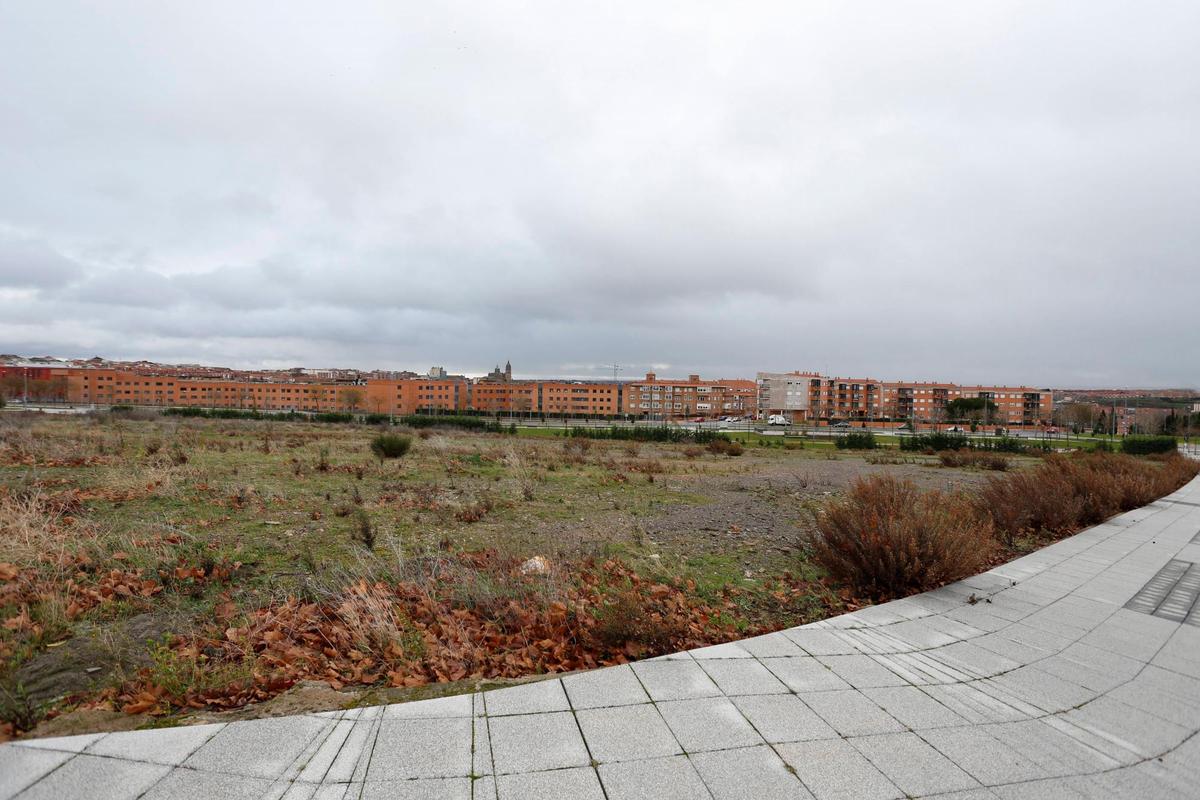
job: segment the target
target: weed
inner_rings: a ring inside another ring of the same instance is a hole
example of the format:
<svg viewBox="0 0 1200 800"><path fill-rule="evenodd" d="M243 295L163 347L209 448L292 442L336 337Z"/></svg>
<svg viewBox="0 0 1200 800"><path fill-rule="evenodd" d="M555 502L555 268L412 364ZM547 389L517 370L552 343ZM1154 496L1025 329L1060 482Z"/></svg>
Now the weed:
<svg viewBox="0 0 1200 800"><path fill-rule="evenodd" d="M995 471L1006 471L1012 466L1009 458L1001 453L983 452L963 449L959 450L943 451L937 454L940 462L944 467L965 468L975 467Z"/></svg>
<svg viewBox="0 0 1200 800"><path fill-rule="evenodd" d="M686 628L681 620L673 619L648 608L644 599L634 589L620 589L609 596L594 613L596 623L589 631L589 635L601 646L616 649L623 649L632 644L657 652L669 650L672 644L686 636Z"/></svg>
<svg viewBox="0 0 1200 800"><path fill-rule="evenodd" d="M386 459L392 459L401 458L409 452L412 444L412 438L405 435L390 433L384 433L376 436L371 440L370 446L372 451L381 463Z"/></svg>
<svg viewBox="0 0 1200 800"><path fill-rule="evenodd" d="M724 437L719 437L711 440L707 445L709 452L719 455L734 456L741 456L744 452L744 447L740 442L734 441Z"/></svg>
<svg viewBox="0 0 1200 800"><path fill-rule="evenodd" d="M355 515L355 524L352 533L352 538L361 545L368 551L373 551L375 546L377 533L375 527L366 511L360 508Z"/></svg>
<svg viewBox="0 0 1200 800"><path fill-rule="evenodd" d="M45 714L45 706L32 698L21 683L13 681L5 681L0 687L0 722L9 723L16 731L27 731L35 727Z"/></svg>

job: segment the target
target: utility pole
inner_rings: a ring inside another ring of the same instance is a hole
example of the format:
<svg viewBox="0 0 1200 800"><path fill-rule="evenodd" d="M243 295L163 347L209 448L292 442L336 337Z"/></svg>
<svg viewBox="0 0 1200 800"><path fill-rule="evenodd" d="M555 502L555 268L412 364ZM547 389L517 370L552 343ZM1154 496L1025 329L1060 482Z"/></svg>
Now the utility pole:
<svg viewBox="0 0 1200 800"><path fill-rule="evenodd" d="M622 371L623 367L617 363L601 365L607 368L611 368L613 376L614 392L616 392L615 399L617 400L616 407L617 416L621 414L622 410L620 406L620 398L621 394L617 386L617 377L619 372Z"/></svg>

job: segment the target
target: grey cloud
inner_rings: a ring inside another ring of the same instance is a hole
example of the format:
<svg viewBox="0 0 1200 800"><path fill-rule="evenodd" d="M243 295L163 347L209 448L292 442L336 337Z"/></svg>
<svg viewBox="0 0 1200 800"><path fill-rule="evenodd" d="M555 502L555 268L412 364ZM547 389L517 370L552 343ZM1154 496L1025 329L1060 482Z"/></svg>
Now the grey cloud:
<svg viewBox="0 0 1200 800"><path fill-rule="evenodd" d="M169 309L178 304L184 295L173 285L171 280L157 272L141 268L120 268L93 272L84 280L61 293L61 299L90 304L108 306L116 308Z"/></svg>
<svg viewBox="0 0 1200 800"><path fill-rule="evenodd" d="M519 372L605 374L602 363L668 363L677 371L749 375L757 369L811 368L880 376L1047 383L1200 383L1189 353L1200 352L1193 297L1200 288L1200 150L1192 143L1200 121L1200 5L1174 0L1145 13L1120 3L1033 2L833 5L757 3L748 7L684 4L628 9L584 2L571 6L448 3L414 14L391 2L350 2L334 21L316 1L276 7L220 2L186 5L14 1L0 13L0 231L18 231L43 267L29 271L30 252L13 262L11 237L0 239L0 286L22 294L0 293L0 350L258 363L339 363L384 367L482 369L510 356Z"/></svg>
<svg viewBox="0 0 1200 800"><path fill-rule="evenodd" d="M84 271L79 264L51 248L44 242L34 239L5 234L0 229L0 288L44 289L61 287L82 276Z"/></svg>

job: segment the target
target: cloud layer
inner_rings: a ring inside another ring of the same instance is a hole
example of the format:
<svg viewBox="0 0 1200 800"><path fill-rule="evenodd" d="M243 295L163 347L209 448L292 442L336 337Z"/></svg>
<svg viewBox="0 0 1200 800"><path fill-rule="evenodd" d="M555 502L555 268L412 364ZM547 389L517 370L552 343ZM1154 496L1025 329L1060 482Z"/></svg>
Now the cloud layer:
<svg viewBox="0 0 1200 800"><path fill-rule="evenodd" d="M1191 1L1157 4L1152 14L1120 3L684 4L621 11L610 4L244 4L49 3L15 0L0 14L0 351L278 365L298 364L482 370L511 357L519 374L607 374L604 363L729 376L796 367L876 376L1064 384L1199 384L1200 225L1200 47L1200 6Z"/></svg>

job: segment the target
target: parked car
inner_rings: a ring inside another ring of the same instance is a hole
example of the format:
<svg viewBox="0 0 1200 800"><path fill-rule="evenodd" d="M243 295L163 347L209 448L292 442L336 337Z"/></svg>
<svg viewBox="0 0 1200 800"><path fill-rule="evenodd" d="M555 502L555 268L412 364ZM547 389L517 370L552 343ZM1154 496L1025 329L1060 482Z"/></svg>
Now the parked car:
<svg viewBox="0 0 1200 800"><path fill-rule="evenodd" d="M768 425L789 425L790 423L786 416L777 414L769 416L767 421Z"/></svg>
<svg viewBox="0 0 1200 800"><path fill-rule="evenodd" d="M851 427L850 423L846 421L840 421L832 425L833 428L843 429L847 429Z"/></svg>

